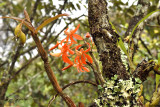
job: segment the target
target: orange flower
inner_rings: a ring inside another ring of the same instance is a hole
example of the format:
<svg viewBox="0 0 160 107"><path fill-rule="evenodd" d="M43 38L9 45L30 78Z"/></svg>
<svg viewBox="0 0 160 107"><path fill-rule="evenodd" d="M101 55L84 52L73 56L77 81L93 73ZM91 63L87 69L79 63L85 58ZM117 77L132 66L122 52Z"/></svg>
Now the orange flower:
<svg viewBox="0 0 160 107"><path fill-rule="evenodd" d="M66 45L68 44L66 43L61 47L58 48L62 51L59 53L50 53L50 55L58 57L62 55L62 58L64 62L70 64L70 65L62 69L63 70L64 70L72 66L73 64L73 62L67 57L69 56L68 53L73 54L74 54L74 50L73 52L70 48L70 45ZM57 44L48 50L52 50L56 48L56 46L57 48L59 44L57 41Z"/></svg>
<svg viewBox="0 0 160 107"><path fill-rule="evenodd" d="M71 64L68 66L63 68L62 71L67 69L73 66L73 64Z"/></svg>
<svg viewBox="0 0 160 107"><path fill-rule="evenodd" d="M68 28L63 32L68 36L66 38L61 41L62 42L64 42L66 40L67 43L70 38L71 41L71 45L73 43L77 43L73 38L73 37L78 40L83 40L83 39L80 35L76 34L75 34L78 29L79 29L80 25L80 23L75 29L70 31L71 32L66 31L68 30Z"/></svg>
<svg viewBox="0 0 160 107"><path fill-rule="evenodd" d="M87 43L89 46L89 48L86 50L85 51L82 47L80 50L81 51L77 51L79 50L77 49L83 45L78 45L76 48L76 53L77 55L75 59L76 61L78 57L82 62L82 63L85 64L86 64L86 61L85 61L87 57L87 60L91 63L93 63L92 58L87 54L86 53L90 51L90 46L90 45L91 44Z"/></svg>
<svg viewBox="0 0 160 107"><path fill-rule="evenodd" d="M73 66L76 66L78 71L79 73L79 71L84 72L85 71L90 72L88 71L90 70L83 65L88 63L86 63L86 59L91 63L93 63L92 58L87 54L86 53L90 51L90 46L90 45L91 44L87 43L89 46L89 48L86 50L85 51L82 47L80 50L81 51L77 51L79 50L77 49L83 45L78 45L76 48L76 55L77 55L74 61L75 65Z"/></svg>
<svg viewBox="0 0 160 107"><path fill-rule="evenodd" d="M73 52L70 48L70 45L66 45L68 44L66 43L61 47L58 48L62 51L59 53L50 53L50 55L58 57L62 55L62 58L64 62L69 64L73 64L72 60L71 62L70 59L67 57L69 56L68 53L73 54L74 54L74 50ZM50 50L51 50L57 47L59 44L57 43L56 45L49 49Z"/></svg>
<svg viewBox="0 0 160 107"><path fill-rule="evenodd" d="M90 72L88 68L86 67L81 63L77 63L73 66L76 67L77 67L77 71L80 72L86 72L84 71L89 72Z"/></svg>

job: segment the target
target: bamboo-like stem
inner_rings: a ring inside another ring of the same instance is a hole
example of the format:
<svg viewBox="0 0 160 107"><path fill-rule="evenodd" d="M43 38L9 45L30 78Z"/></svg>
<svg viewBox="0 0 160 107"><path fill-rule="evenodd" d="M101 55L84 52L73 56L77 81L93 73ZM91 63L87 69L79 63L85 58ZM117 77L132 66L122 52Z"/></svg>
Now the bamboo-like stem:
<svg viewBox="0 0 160 107"><path fill-rule="evenodd" d="M37 35L33 33L32 32L32 36L37 46L39 54L40 54L41 58L42 59L44 63L44 67L47 74L49 78L51 83L52 83L52 85L57 92L58 94L59 92L59 94L63 99L69 107L76 107L76 106L69 96L67 96L64 92L63 94L62 89L58 83L56 78L49 64L48 57L47 53L43 47Z"/></svg>

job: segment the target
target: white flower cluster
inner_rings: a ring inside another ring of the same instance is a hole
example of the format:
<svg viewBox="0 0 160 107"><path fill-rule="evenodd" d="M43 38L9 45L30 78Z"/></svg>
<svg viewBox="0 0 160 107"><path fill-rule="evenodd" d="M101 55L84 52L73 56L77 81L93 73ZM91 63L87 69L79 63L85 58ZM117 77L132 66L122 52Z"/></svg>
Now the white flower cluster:
<svg viewBox="0 0 160 107"><path fill-rule="evenodd" d="M95 103L96 103L98 107L137 107L138 105L138 93L140 90L140 88L141 80L136 78L137 79L131 78L128 80L117 79L117 75L116 75L110 80L108 79L104 87L100 87L99 90L102 91L102 92L101 96L97 99L95 99Z"/></svg>

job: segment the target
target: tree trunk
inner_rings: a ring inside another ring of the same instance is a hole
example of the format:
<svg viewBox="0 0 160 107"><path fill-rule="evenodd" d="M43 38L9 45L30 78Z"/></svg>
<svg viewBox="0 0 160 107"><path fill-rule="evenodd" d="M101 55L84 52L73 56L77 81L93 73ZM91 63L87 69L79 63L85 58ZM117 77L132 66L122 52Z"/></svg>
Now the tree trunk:
<svg viewBox="0 0 160 107"><path fill-rule="evenodd" d="M100 60L102 62L103 70L103 74L105 78L110 78L114 76L115 74L119 75L119 78L124 79L128 79L129 77L128 72L127 74L126 69L122 62L121 57L120 50L117 46L116 44L119 37L117 33L113 30L109 22L109 20L107 12L107 2L104 0L89 0L88 7L88 11L89 19L88 17L90 27L90 31L99 54Z"/></svg>

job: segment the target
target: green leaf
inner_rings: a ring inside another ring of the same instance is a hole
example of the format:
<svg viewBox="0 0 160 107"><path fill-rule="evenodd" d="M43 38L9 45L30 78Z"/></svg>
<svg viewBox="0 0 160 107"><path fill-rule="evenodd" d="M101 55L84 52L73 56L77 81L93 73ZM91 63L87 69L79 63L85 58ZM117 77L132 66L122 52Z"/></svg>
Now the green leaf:
<svg viewBox="0 0 160 107"><path fill-rule="evenodd" d="M123 42L121 38L120 37L118 43L123 52L128 56L129 56L129 55L126 48L125 47Z"/></svg>
<svg viewBox="0 0 160 107"><path fill-rule="evenodd" d="M115 27L109 19L109 23L111 24L113 31L114 29L117 34L117 31Z"/></svg>
<svg viewBox="0 0 160 107"><path fill-rule="evenodd" d="M46 20L40 25L38 26L35 32L37 33L37 32L45 26L58 18L62 16L68 16L68 14L60 14L54 17L52 17Z"/></svg>
<svg viewBox="0 0 160 107"><path fill-rule="evenodd" d="M135 30L139 24L145 20L154 13L160 11L160 9L159 9L157 10L156 10L148 14L137 23L133 29L130 36L128 37L131 38Z"/></svg>
<svg viewBox="0 0 160 107"><path fill-rule="evenodd" d="M160 75L157 75L156 73L156 92L159 84L160 76ZM158 64L160 64L160 53L158 53Z"/></svg>

